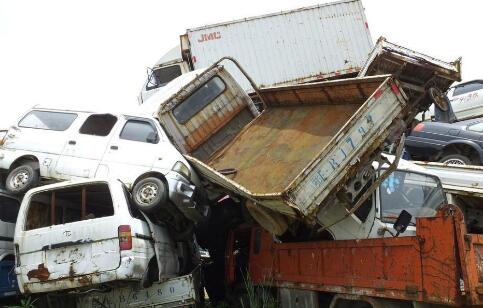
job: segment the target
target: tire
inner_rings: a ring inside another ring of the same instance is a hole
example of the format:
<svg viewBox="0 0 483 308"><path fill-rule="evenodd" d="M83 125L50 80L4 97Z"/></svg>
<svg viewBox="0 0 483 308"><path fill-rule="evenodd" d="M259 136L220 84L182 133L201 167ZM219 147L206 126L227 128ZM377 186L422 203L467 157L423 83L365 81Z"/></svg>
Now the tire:
<svg viewBox="0 0 483 308"><path fill-rule="evenodd" d="M6 181L6 189L11 193L17 195L23 194L32 188L38 186L40 177L38 168L35 168L35 165L32 163L28 163L15 168L8 175Z"/></svg>
<svg viewBox="0 0 483 308"><path fill-rule="evenodd" d="M157 211L161 209L168 201L168 189L163 181L157 178L153 177L148 177L143 179L136 183L132 191L132 198L135 205L137 209L146 213L152 213Z"/></svg>
<svg viewBox="0 0 483 308"><path fill-rule="evenodd" d="M460 165L469 165L473 164L471 160L467 157L463 155L459 154L448 154L450 155L446 155L439 160L439 162L447 164Z"/></svg>
<svg viewBox="0 0 483 308"><path fill-rule="evenodd" d="M446 96L442 92L440 89L433 87L432 86L429 90L429 94L432 101L440 110L444 112L448 111L449 107L449 101Z"/></svg>

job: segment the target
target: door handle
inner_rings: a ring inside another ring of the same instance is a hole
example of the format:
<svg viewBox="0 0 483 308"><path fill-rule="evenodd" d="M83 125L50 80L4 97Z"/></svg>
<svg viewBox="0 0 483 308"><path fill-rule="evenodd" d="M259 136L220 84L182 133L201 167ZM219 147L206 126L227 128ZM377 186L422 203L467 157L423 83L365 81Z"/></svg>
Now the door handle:
<svg viewBox="0 0 483 308"><path fill-rule="evenodd" d="M75 145L76 143L76 141L72 140L71 140L67 143L70 145Z"/></svg>
<svg viewBox="0 0 483 308"><path fill-rule="evenodd" d="M113 145L109 148L113 150L118 150L118 146L114 145Z"/></svg>

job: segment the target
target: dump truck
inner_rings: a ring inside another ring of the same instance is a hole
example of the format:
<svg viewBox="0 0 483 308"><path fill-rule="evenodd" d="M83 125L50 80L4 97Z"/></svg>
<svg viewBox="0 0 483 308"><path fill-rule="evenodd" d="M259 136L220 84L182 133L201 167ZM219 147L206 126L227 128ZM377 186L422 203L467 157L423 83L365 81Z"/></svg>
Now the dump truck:
<svg viewBox="0 0 483 308"><path fill-rule="evenodd" d="M224 58L207 69L195 71L178 77L152 96L141 108L157 117L173 142L202 177L213 200L226 193L241 199L252 216L273 234L282 234L295 222L303 221L307 225L320 224L321 209L334 204L343 205L350 216L380 183L369 183L376 170L371 166L375 161L381 165L386 160L381 154L384 148L396 148L404 131L411 127L415 115L432 104L435 98L432 94L446 91L453 81L460 79L460 66L433 59L411 50L402 48L396 52L377 53L366 62L365 75L360 77L297 85L272 87L259 89L240 64L233 58ZM263 111L259 113L252 100L226 69L222 61L229 61L239 69L251 84L263 106ZM392 63L392 53L398 56L399 73L396 78L391 75L380 75L387 65L376 66L387 60ZM335 223L339 218L334 217L329 224L326 219L324 225ZM389 173L381 175L379 181L383 181ZM397 159L392 162L391 172L397 163Z"/></svg>
<svg viewBox="0 0 483 308"><path fill-rule="evenodd" d="M223 56L230 56L236 58L253 78L258 86L269 86L298 83L350 76L355 76L362 66L373 45L361 0L344 0L334 2L231 21L189 29L180 38L180 45L167 52L152 68L138 98L140 104L160 88L176 77L191 71L210 66ZM252 87L234 67L228 69L245 90L253 91Z"/></svg>
<svg viewBox="0 0 483 308"><path fill-rule="evenodd" d="M402 234L398 220L392 220L393 225L382 232L385 236L380 238L349 240L326 239L317 241L283 240L272 235L261 228L243 223L228 233L225 257L225 278L228 298L243 300L244 296L240 291L240 285L250 284L266 297L272 296L280 307L402 307L481 307L483 303L482 281L483 213L483 168L478 166L456 166L433 163L415 162L427 173L437 175L441 182L437 187L427 181L423 184L433 186L421 210L434 200L435 193L440 196L444 192L446 196L445 203L434 209L437 213L419 212ZM398 201L392 198L384 200L383 195L388 187L381 185L373 197L377 200L373 209L381 222ZM407 185L412 195L409 199L414 203L418 199L414 197L415 182L411 180ZM408 206L406 210L414 210L414 206ZM418 172L416 167L409 172Z"/></svg>

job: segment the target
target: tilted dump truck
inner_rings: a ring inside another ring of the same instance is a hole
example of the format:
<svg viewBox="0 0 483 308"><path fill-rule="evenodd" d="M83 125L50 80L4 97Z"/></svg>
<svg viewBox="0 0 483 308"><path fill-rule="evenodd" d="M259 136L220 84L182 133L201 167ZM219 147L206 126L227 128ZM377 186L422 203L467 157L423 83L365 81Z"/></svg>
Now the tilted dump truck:
<svg viewBox="0 0 483 308"><path fill-rule="evenodd" d="M236 58L252 77L258 86L270 86L315 81L344 76L355 76L362 66L373 45L361 0L344 0L286 11L252 17L189 29L180 38L180 46L174 48L164 55L152 68L138 98L140 105L155 92L175 78L190 71L208 67L222 57L229 56ZM253 91L252 87L237 70L228 69L245 90Z"/></svg>
<svg viewBox="0 0 483 308"><path fill-rule="evenodd" d="M374 174L373 163L386 161L381 155L384 147L397 144L402 134L411 124L415 115L429 106L433 101L431 88L444 92L460 75L459 66L437 60L422 60L421 54L405 49L397 53L401 58L398 78L403 79L403 84L390 75L371 76L298 85L258 89L254 81L247 76L264 106L263 112L259 114L252 101L219 61L205 71L196 71L178 78L154 95L141 107L153 111L175 144L204 179L208 191L228 193L244 200L251 215L272 233L283 234L292 222L302 220L309 224L314 224L321 209L331 204L343 204L350 214L358 208L367 196L364 192L374 190L379 183L368 184ZM382 62L389 54L383 53L369 59L366 65L370 66ZM380 74L384 66L374 72ZM413 76L411 84L407 76ZM372 74L368 68L365 75ZM381 182L387 174L380 177Z"/></svg>

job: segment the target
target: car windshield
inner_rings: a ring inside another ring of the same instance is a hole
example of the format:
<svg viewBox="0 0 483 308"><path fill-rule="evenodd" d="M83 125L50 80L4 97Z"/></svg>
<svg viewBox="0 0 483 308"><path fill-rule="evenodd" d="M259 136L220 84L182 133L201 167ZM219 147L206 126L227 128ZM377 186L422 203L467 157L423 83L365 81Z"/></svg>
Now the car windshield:
<svg viewBox="0 0 483 308"><path fill-rule="evenodd" d="M445 195L440 182L437 177L419 173L404 171L395 171L381 183L379 190L381 206L381 218L383 222L394 223L398 217L402 210L407 210L413 217L411 222L415 223L415 217L433 217L436 213L436 209L442 204L446 203Z"/></svg>

